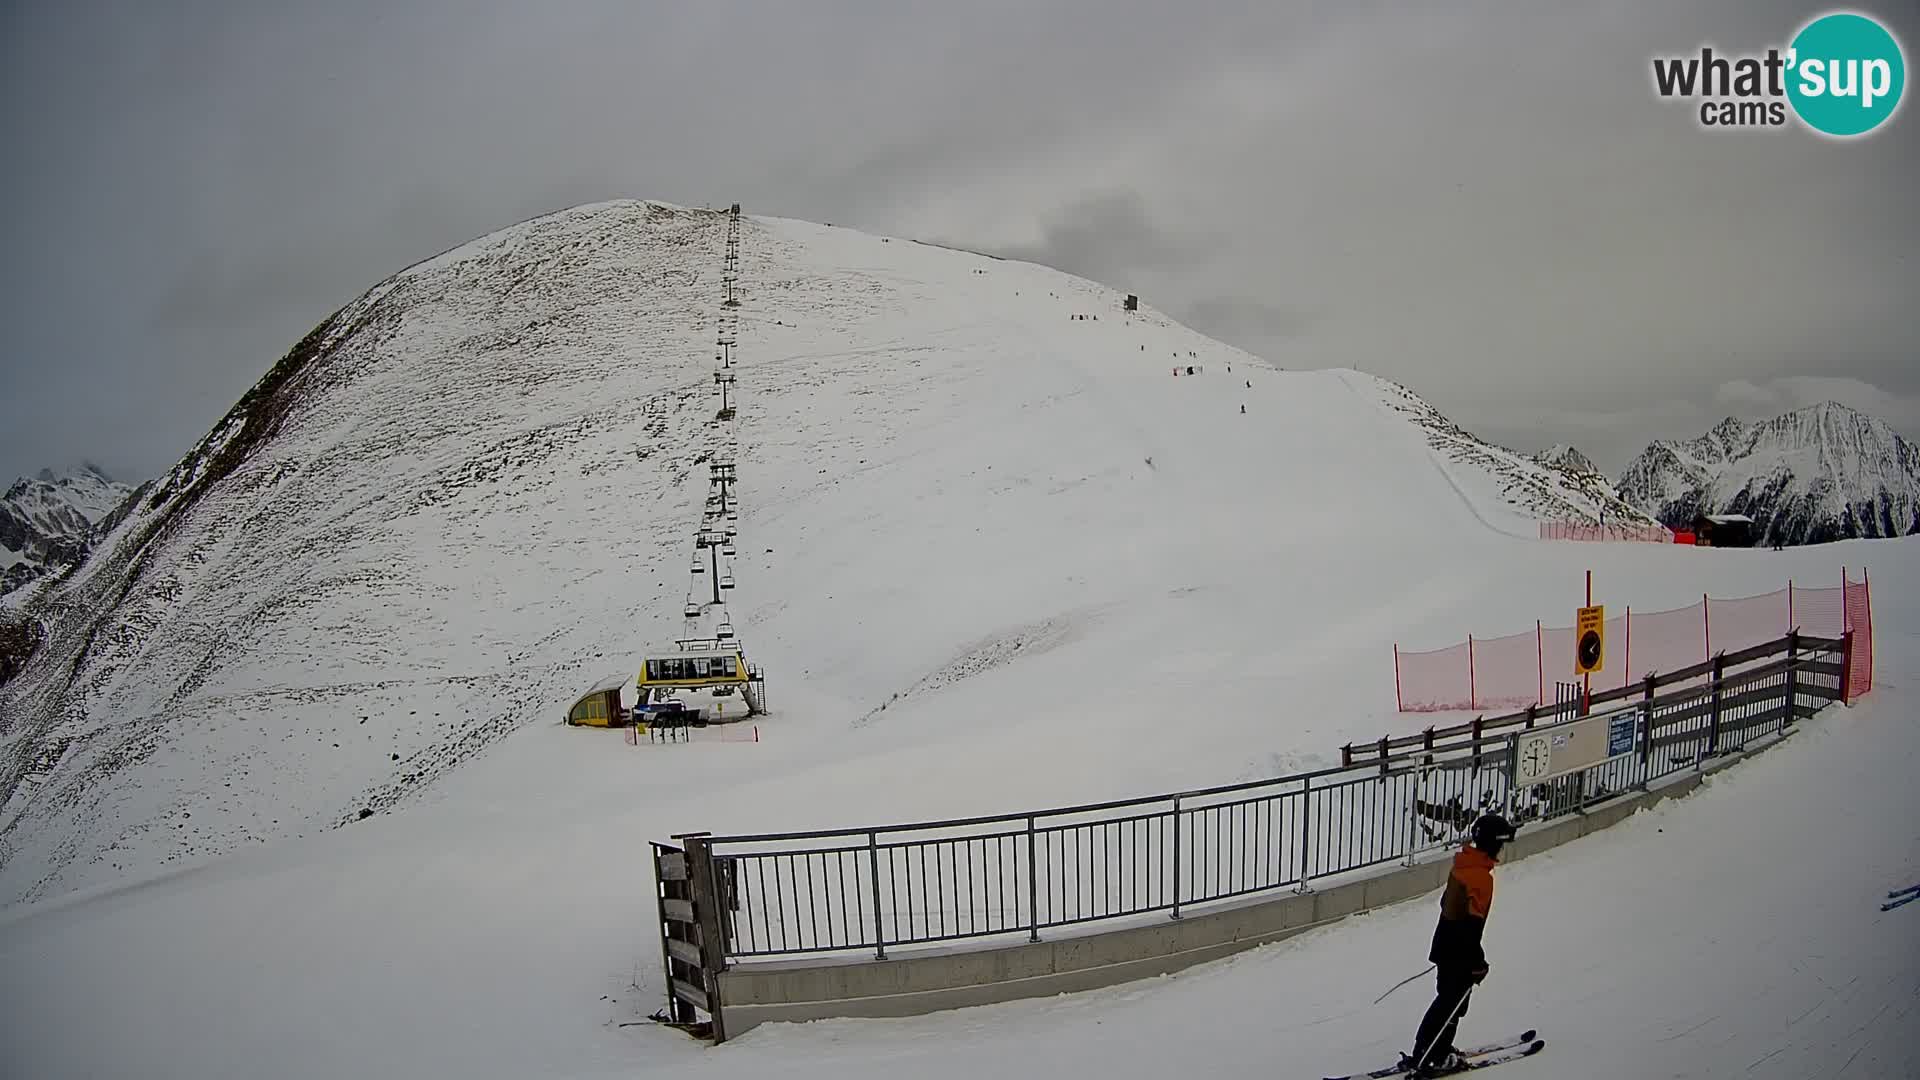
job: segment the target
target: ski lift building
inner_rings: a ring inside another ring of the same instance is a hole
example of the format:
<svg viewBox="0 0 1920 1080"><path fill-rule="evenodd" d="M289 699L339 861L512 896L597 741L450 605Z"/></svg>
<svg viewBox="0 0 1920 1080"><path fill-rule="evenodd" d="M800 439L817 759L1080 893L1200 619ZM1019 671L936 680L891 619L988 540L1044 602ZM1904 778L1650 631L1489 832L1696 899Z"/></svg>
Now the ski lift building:
<svg viewBox="0 0 1920 1080"><path fill-rule="evenodd" d="M673 648L650 651L644 658L635 682L643 700L658 689L701 690L738 689L748 704L750 715L764 713L764 674L748 662L729 621L723 621L715 637L680 639Z"/></svg>
<svg viewBox="0 0 1920 1080"><path fill-rule="evenodd" d="M602 679L572 704L566 718L567 725L606 727L619 726L627 721L628 715L621 703L621 690L628 680L624 674L614 674Z"/></svg>

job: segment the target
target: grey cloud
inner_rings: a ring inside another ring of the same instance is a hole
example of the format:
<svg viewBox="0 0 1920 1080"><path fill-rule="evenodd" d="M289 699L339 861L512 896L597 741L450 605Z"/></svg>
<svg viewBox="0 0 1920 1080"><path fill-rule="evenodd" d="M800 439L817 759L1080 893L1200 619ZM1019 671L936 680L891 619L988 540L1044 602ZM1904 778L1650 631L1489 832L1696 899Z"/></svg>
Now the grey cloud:
<svg viewBox="0 0 1920 1080"><path fill-rule="evenodd" d="M1141 194L1127 189L1088 193L1049 215L1040 225L1038 242L1000 245L994 251L1004 257L1040 263L1096 280L1109 279L1132 270L1162 271L1181 267L1203 253L1196 245L1153 221Z"/></svg>
<svg viewBox="0 0 1920 1080"><path fill-rule="evenodd" d="M1920 395L1897 394L1860 379L1825 376L1791 376L1757 382L1740 378L1722 384L1714 390L1714 403L1729 414L1745 419L1764 418L1802 407L1832 401L1878 417L1909 438L1920 432Z"/></svg>
<svg viewBox="0 0 1920 1080"><path fill-rule="evenodd" d="M152 474L189 446L295 339L337 305L410 262L544 210L621 195L726 204L1013 254L1093 277L1287 367L1354 366L1405 382L1467 427L1525 449L1572 441L1614 469L1649 439L1694 433L1730 404L1796 401L1811 379L1856 380L1897 413L1919 395L1912 254L1920 240L1909 189L1920 160L1920 115L1908 107L1885 134L1838 145L1796 131L1713 137L1648 87L1652 54L1777 44L1808 12L1781 1L1580 5L1253 4L1215 7L997 0L961 5L576 2L542 7L426 0L401 6L353 0L321 7L233 4L8 6L0 15L0 137L11 150L0 230L0 475L92 455L117 473ZM1920 24L1892 14L1906 42L1920 41Z"/></svg>
<svg viewBox="0 0 1920 1080"><path fill-rule="evenodd" d="M1280 302L1229 296L1205 298L1189 303L1180 314L1183 321L1215 338L1230 341L1258 340L1270 344L1301 338L1314 328L1318 315L1313 311Z"/></svg>

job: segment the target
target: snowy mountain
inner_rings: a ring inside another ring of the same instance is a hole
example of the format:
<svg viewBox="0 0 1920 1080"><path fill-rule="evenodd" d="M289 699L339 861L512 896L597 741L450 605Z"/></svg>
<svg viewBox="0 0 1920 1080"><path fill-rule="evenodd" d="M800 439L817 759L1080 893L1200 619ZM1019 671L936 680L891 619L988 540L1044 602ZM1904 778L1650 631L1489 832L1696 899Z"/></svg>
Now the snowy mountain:
<svg viewBox="0 0 1920 1080"><path fill-rule="evenodd" d="M132 489L113 480L99 467L87 463L77 470L60 474L44 469L36 477L17 480L0 499L0 593L9 592L47 573L60 571L83 556L92 530L125 501Z"/></svg>
<svg viewBox="0 0 1920 1080"><path fill-rule="evenodd" d="M1754 518L1758 543L1806 544L1840 539L1897 536L1920 532L1920 449L1877 419L1832 401L1752 424L1730 417L1699 438L1686 441L1658 441L1648 446L1624 471L1617 489L1623 499L1671 526L1685 526L1699 512L1744 514Z"/></svg>
<svg viewBox="0 0 1920 1080"><path fill-rule="evenodd" d="M1601 474L1601 470L1583 453L1573 446L1566 444L1558 444L1548 450L1536 454L1532 457L1543 464L1578 474Z"/></svg>
<svg viewBox="0 0 1920 1080"><path fill-rule="evenodd" d="M1597 599L1641 610L1837 577L1839 561L1871 563L1887 671L1913 668L1920 541L1747 558L1664 545L1536 543L1535 501L1576 498L1541 464L1467 437L1402 388L1354 371L1281 371L1052 269L792 221L743 218L737 326L719 304L728 215L627 201L579 208L509 228L394 275L316 327L99 541L86 561L30 602L47 638L1 695L0 1036L13 1072L29 1076L598 1078L763 1072L814 1078L1050 1071L1272 1077L1277 1061L1306 1076L1390 1061L1425 1005L1414 988L1370 1004L1426 953L1432 896L1183 973L1082 994L924 1017L764 1026L716 1051L646 1019L666 997L646 841L685 831L835 827L1008 812L1219 784L1330 764L1342 742L1415 732L1433 719L1396 714L1390 649L1565 619L1593 569ZM1506 908L1486 935L1494 968L1463 1031L1479 1038L1536 1025L1549 1032L1553 1075L1802 1077L1832 1070L1837 1045L1871 1075L1905 1064L1915 921L1848 913L1912 877L1915 731L1892 684L1826 727L1593 838L1501 871ZM580 692L680 633L709 463L736 460L741 528L730 617L767 677L771 715L668 746L558 722ZM713 352L734 339L737 420L717 419ZM1810 970L1851 980L1846 1009L1833 994ZM1805 864L1780 883L1783 843Z"/></svg>
<svg viewBox="0 0 1920 1080"><path fill-rule="evenodd" d="M1279 371L1095 284L1042 267L793 221L743 218L739 310L720 307L727 214L621 201L573 209L507 228L395 274L324 321L282 358L195 449L148 487L73 573L33 602L42 640L0 700L0 898L41 898L349 823L404 802L517 729L553 722L585 687L681 635L695 531L713 459L738 462L742 541L726 611L770 683L772 733L864 733L825 769L888 753L937 754L943 767L988 769L1031 748L1035 729L1004 715L1003 691L1052 716L1047 740L1133 731L1145 746L1200 696L1215 714L1250 718L1177 756L1146 752L1090 771L1002 778L993 802L1043 803L1272 771L1274 679L1296 703L1326 702L1308 736L1330 748L1338 724L1370 738L1393 705L1387 691L1355 710L1353 668L1387 653L1377 622L1331 625L1277 653L1273 629L1217 643L1246 612L1346 611L1358 582L1394 593L1401 630L1434 620L1457 633L1457 599L1489 568L1432 578L1430 561L1456 549L1472 568L1491 546L1534 538L1533 520L1600 506L1567 473L1473 439L1404 388L1354 371ZM859 783L797 785L783 817L866 813ZM980 810L975 789L927 783L885 806L887 816ZM738 333L738 420L716 418L715 341ZM1166 635L1216 644L1144 663L1141 650ZM1530 624L1540 613L1516 592L1505 618ZM1426 561L1397 553L1416 532Z"/></svg>
<svg viewBox="0 0 1920 1080"><path fill-rule="evenodd" d="M1528 455L1488 443L1459 427L1404 387L1390 383L1393 407L1425 432L1433 448L1450 460L1467 466L1475 477L1491 480L1498 490L1486 496L1518 509L1526 520L1604 522L1615 525L1654 524L1649 517L1617 496L1608 481L1581 452L1570 447L1558 447L1544 454ZM1522 535L1533 535L1531 531L1519 530Z"/></svg>

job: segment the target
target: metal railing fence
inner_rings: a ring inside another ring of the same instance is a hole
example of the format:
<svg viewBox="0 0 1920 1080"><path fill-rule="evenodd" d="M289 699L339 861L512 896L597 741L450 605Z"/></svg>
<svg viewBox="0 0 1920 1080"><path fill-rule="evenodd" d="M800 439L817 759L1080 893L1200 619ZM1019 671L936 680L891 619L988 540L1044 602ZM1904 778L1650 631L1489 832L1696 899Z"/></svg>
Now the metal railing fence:
<svg viewBox="0 0 1920 1080"><path fill-rule="evenodd" d="M1679 687L1661 695L1658 679L1609 698L1610 710L1635 713L1633 751L1543 784L1516 788L1511 773L1515 746L1534 726L1571 718L1548 710L1494 732L1479 726L1370 745L1371 757L1318 771L1165 795L983 817L871 827L700 838L696 865L709 865L726 960L867 949L884 958L890 948L1018 933L1033 941L1052 928L1158 912L1177 917L1194 906L1308 883L1452 846L1479 811L1498 808L1521 823L1555 818L1652 784L1777 732L1843 695L1848 640L1789 636L1715 660L1705 672L1674 673Z"/></svg>

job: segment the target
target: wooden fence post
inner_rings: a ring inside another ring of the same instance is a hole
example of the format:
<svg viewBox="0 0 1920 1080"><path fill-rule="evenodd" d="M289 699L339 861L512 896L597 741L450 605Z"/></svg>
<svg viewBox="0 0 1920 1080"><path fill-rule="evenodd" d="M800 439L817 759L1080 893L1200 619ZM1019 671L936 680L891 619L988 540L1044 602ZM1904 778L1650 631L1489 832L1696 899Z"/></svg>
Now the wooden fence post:
<svg viewBox="0 0 1920 1080"><path fill-rule="evenodd" d="M1850 629L1845 629L1842 636L1842 669L1840 677L1839 699L1843 705L1850 705L1849 691L1853 661L1854 632Z"/></svg>
<svg viewBox="0 0 1920 1080"><path fill-rule="evenodd" d="M1641 758L1643 770L1643 790L1650 784L1652 743L1654 737L1653 722L1653 702L1656 694L1657 676L1649 672L1644 681L1644 697L1641 705L1643 734L1641 749Z"/></svg>
<svg viewBox="0 0 1920 1080"><path fill-rule="evenodd" d="M1799 648L1799 635L1797 630L1789 630L1786 636L1788 664L1785 673L1786 708L1778 729L1783 732L1791 724L1797 720L1797 699L1798 687L1797 668Z"/></svg>
<svg viewBox="0 0 1920 1080"><path fill-rule="evenodd" d="M1708 738L1705 750L1700 756L1700 763L1703 768L1705 758L1718 752L1723 692L1722 681L1724 674L1724 654L1713 656Z"/></svg>
<svg viewBox="0 0 1920 1080"><path fill-rule="evenodd" d="M682 836L688 861L690 890L699 937L702 974L712 1026L712 1036L716 1044L725 1041L726 1036L717 975L727 969L726 947L721 928L722 894L718 886L709 838L704 834Z"/></svg>

